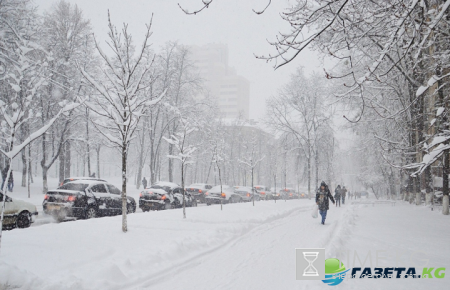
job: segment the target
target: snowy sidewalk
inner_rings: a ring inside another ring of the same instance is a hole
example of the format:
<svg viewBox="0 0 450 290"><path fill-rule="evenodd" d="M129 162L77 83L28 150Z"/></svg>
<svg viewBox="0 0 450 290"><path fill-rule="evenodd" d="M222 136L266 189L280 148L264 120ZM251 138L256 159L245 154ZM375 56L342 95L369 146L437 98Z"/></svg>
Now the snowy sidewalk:
<svg viewBox="0 0 450 290"><path fill-rule="evenodd" d="M0 290L4 284L21 289L257 289L327 289L331 287L319 281L295 281L295 248L326 248L326 258L338 258L349 268L361 265L387 267L403 266L410 267L423 267L426 259L429 267L449 267L450 252L448 244L450 236L449 218L422 206L417 207L399 202L395 207L388 205L346 205L339 208L331 206L325 225L321 225L319 219L311 219L310 210L313 200L293 200L285 202L257 202L255 208L249 203L226 205L221 212L219 206L188 208L186 221L182 219L181 210L173 210L129 215L129 231L126 235L120 232L120 217L114 217L57 224L49 224L28 229L5 232L0 259ZM447 287L449 277L442 279L347 279L337 287L344 289L435 289Z"/></svg>

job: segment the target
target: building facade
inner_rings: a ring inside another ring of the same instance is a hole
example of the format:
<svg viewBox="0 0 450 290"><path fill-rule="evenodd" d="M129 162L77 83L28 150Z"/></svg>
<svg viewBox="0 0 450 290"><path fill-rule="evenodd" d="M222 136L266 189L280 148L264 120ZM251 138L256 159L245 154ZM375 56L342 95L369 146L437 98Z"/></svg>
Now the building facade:
<svg viewBox="0 0 450 290"><path fill-rule="evenodd" d="M209 94L217 103L222 118L235 118L240 117L249 118L250 84L248 80L241 76L237 75L236 70L228 65L228 47L224 44L208 44L203 46L190 46L191 57L198 69L199 76L202 78L204 86L206 90L200 98L204 97Z"/></svg>

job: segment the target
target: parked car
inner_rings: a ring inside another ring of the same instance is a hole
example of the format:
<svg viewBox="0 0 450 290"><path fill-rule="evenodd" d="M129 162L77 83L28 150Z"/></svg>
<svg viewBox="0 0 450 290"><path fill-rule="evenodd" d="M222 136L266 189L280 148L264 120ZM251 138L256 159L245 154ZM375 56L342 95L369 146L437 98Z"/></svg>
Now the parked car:
<svg viewBox="0 0 450 290"><path fill-rule="evenodd" d="M261 199L261 195L254 189L251 188L253 187L243 186L239 186L236 190L235 188L235 193L239 195L245 203L246 202L254 200L253 199L254 197L255 201L259 201Z"/></svg>
<svg viewBox="0 0 450 290"><path fill-rule="evenodd" d="M297 199L298 197L298 195L293 188L285 188L280 190L281 198L284 199Z"/></svg>
<svg viewBox="0 0 450 290"><path fill-rule="evenodd" d="M226 185L222 185L222 187L219 185L213 187L205 193L205 197L206 203L207 205L225 203L223 204L229 203L233 203L242 202L242 198L234 192L233 187Z"/></svg>
<svg viewBox="0 0 450 290"><path fill-rule="evenodd" d="M191 185L185 188L186 192L188 192L196 198L197 202L204 203L205 203L205 193L213 187L212 185L201 183L200 183L191 184Z"/></svg>
<svg viewBox="0 0 450 290"><path fill-rule="evenodd" d="M139 207L144 211L169 209L182 207L183 198L182 189L178 184L170 182L158 182L143 190L140 194L139 203ZM188 192L185 192L185 198L186 206L189 207L197 206L197 201L195 197Z"/></svg>
<svg viewBox="0 0 450 290"><path fill-rule="evenodd" d="M44 198L43 205L44 212L53 216L56 220L61 221L67 217L82 218L88 219L103 216L109 216L122 214L122 192L113 185L106 182L93 180L77 180L65 184L57 189L48 191ZM134 198L127 196L127 213L134 213L136 210L136 203Z"/></svg>
<svg viewBox="0 0 450 290"><path fill-rule="evenodd" d="M273 200L277 200L281 199L281 194L279 190L277 192L277 189L273 187L271 189L271 199Z"/></svg>
<svg viewBox="0 0 450 290"><path fill-rule="evenodd" d="M107 181L99 178L87 177L71 177L63 180L64 181L60 183L60 187L61 186L65 184L74 181L81 180L96 181L100 181L105 182Z"/></svg>
<svg viewBox="0 0 450 290"><path fill-rule="evenodd" d="M3 202L3 198L5 198L5 205L4 218L3 223L2 230L10 230L16 228L27 228L35 221L35 217L38 213L36 206L28 202L18 199L13 199L7 195L3 195L3 191L0 191L0 202Z"/></svg>
<svg viewBox="0 0 450 290"><path fill-rule="evenodd" d="M260 195L262 200L268 200L272 199L272 193L269 187L267 187L263 185L257 185L253 187Z"/></svg>

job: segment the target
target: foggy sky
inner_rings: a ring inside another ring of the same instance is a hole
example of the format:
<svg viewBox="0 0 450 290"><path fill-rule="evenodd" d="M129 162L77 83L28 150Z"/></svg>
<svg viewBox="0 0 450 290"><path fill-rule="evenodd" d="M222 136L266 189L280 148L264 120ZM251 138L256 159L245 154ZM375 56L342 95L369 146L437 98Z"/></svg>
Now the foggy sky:
<svg viewBox="0 0 450 290"><path fill-rule="evenodd" d="M299 66L303 66L307 73L314 71L322 73L324 69L322 63L314 52L306 51L300 55L290 64L275 71L273 67L274 63L269 63L255 58L253 54L264 55L274 53L274 49L268 44L267 40L274 40L278 32L289 32L289 26L281 18L279 14L288 4L287 0L272 1L271 5L263 15L256 15L251 9L260 10L269 2L265 0L215 0L209 8L198 14L190 16L183 13L177 3L191 11L201 6L202 0L65 0L76 5L83 11L85 18L90 20L95 35L105 48L104 41L107 37L107 11L110 11L113 24L120 28L123 23L127 23L136 45L140 46L145 30L145 24L149 22L153 14L153 35L150 40L153 45L153 49L157 50L168 41L177 41L181 44L192 45L202 45L215 42L227 44L229 49L229 66L236 68L237 74L242 75L250 81L250 118L255 119L264 118L265 106L265 99L275 94L279 88L289 81L289 76ZM33 0L41 12L49 10L56 0Z"/></svg>

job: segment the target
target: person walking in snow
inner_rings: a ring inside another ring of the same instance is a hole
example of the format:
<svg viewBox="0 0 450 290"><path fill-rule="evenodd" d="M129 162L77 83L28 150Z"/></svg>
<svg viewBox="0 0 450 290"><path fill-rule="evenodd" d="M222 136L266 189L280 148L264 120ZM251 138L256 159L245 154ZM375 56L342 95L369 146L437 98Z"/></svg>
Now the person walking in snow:
<svg viewBox="0 0 450 290"><path fill-rule="evenodd" d="M335 190L335 195L334 195L336 207L338 206L338 203L340 208L341 193L341 189L340 185L338 185Z"/></svg>
<svg viewBox="0 0 450 290"><path fill-rule="evenodd" d="M347 191L347 190L344 185L343 188L342 187L341 192L342 204L345 204L345 199Z"/></svg>
<svg viewBox="0 0 450 290"><path fill-rule="evenodd" d="M142 180L142 184L144 188L144 190L147 186L147 181L145 177L144 176Z"/></svg>
<svg viewBox="0 0 450 290"><path fill-rule="evenodd" d="M322 181L320 187L317 192L316 195L316 204L317 204L319 208L319 212L322 217L322 221L321 224L324 225L327 214L327 212L329 209L329 200L330 198L334 205L335 201L328 187L324 181Z"/></svg>
<svg viewBox="0 0 450 290"><path fill-rule="evenodd" d="M10 175L9 177L7 187L8 185L8 190L9 192L13 192L14 183L13 172L11 169Z"/></svg>
<svg viewBox="0 0 450 290"><path fill-rule="evenodd" d="M9 169L7 166L1 171L2 178L2 182L0 190L3 190L3 188L6 178L7 173Z"/></svg>

